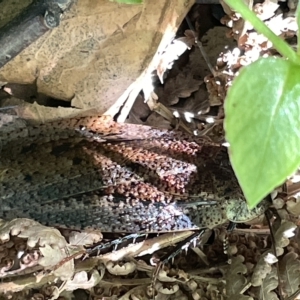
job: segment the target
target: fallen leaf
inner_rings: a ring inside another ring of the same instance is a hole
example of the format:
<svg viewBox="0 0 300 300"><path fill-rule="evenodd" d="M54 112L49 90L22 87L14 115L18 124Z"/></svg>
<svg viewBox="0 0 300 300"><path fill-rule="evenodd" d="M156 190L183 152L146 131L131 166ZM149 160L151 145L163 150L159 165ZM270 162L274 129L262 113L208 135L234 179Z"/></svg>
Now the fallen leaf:
<svg viewBox="0 0 300 300"><path fill-rule="evenodd" d="M282 221L281 225L275 233L274 236L276 243L276 247L277 255L282 255L282 254L284 250L283 248L289 245L290 241L289 238L293 237L295 234L295 230L297 227L294 223L287 221Z"/></svg>
<svg viewBox="0 0 300 300"><path fill-rule="evenodd" d="M86 271L82 271L75 274L73 279L71 280L67 280L65 284L64 289L68 291L72 291L78 289L89 289L97 285L101 278L100 274L95 270L93 270L92 273L88 279L88 274Z"/></svg>
<svg viewBox="0 0 300 300"><path fill-rule="evenodd" d="M74 231L70 233L69 241L70 245L75 245L90 246L101 241L103 237L102 233L99 231L95 230L92 230L88 231L82 231L80 232Z"/></svg>
<svg viewBox="0 0 300 300"><path fill-rule="evenodd" d="M243 264L244 260L243 256L239 255L239 256L232 258L232 262L228 271L226 274L226 279L227 277L226 284L226 294L230 297L235 294L239 294L243 287L247 281L247 280L244 275L245 274L247 273L247 267Z"/></svg>
<svg viewBox="0 0 300 300"><path fill-rule="evenodd" d="M39 259L39 264L47 269L50 269L54 267L54 269L53 274L58 277L62 280L66 280L72 277L74 273L74 259L67 259L70 254L67 248L60 249L54 248L48 245L43 246L45 247L40 247L40 250L43 256L43 257Z"/></svg>
<svg viewBox="0 0 300 300"><path fill-rule="evenodd" d="M155 53L159 45L164 48L175 33L182 20L193 4L190 0L185 6L179 1L160 1L155 3L151 1L144 1L143 5L121 5L105 0L96 1L82 0L75 3L64 13L64 17L56 29L48 32L25 49L16 57L1 68L1 80L10 82L29 83L36 82L39 92L57 99L63 99L67 105L85 110L96 107L100 114L106 112L144 70L151 72L157 65L159 57ZM32 114L39 121L50 120L46 110L26 105L28 113ZM65 111L65 116L70 114L70 108L56 109L61 116ZM1 11L3 6L5 1L1 1ZM111 20L118 20L112 23ZM38 114L43 111L43 115Z"/></svg>
<svg viewBox="0 0 300 300"><path fill-rule="evenodd" d="M39 261L39 264L47 268L57 265L60 262L65 258L66 258L66 254L61 250L63 249L52 248L51 246L47 245L43 246L45 247L40 247L40 250L43 256Z"/></svg>
<svg viewBox="0 0 300 300"><path fill-rule="evenodd" d="M60 248L66 247L67 243L65 239L57 229L50 227L45 226L35 221L28 219L23 218L13 219L15 220L5 222L5 221L0 224L0 238L3 242L3 240L9 240L11 234L12 235L17 236L21 238L25 238L28 239L27 243L29 247L34 247L38 244L40 246L51 245Z"/></svg>
<svg viewBox="0 0 300 300"><path fill-rule="evenodd" d="M281 288L285 298L290 296L299 289L300 283L300 262L298 258L298 253L297 255L294 251L289 253L285 254L285 256L279 260L279 274L282 284Z"/></svg>
<svg viewBox="0 0 300 300"><path fill-rule="evenodd" d="M37 245L44 247L43 246L51 245L53 247L61 249L67 245L67 243L65 239L57 229L50 227L45 226L38 223L39 224L33 225L31 226L22 231L18 236L21 238L26 238L28 239L27 243L29 247L34 247Z"/></svg>
<svg viewBox="0 0 300 300"><path fill-rule="evenodd" d="M273 267L270 273L266 276L261 285L256 289L254 289L256 295L258 300L279 300L278 296L277 295L274 291L277 287L278 285L278 277L276 273L276 269L277 268Z"/></svg>
<svg viewBox="0 0 300 300"><path fill-rule="evenodd" d="M295 216L299 216L300 214L300 202L295 201L294 199L291 199L286 202L286 206L289 213Z"/></svg>
<svg viewBox="0 0 300 300"><path fill-rule="evenodd" d="M254 300L254 299L253 297L237 294L235 295L230 297L230 300Z"/></svg>
<svg viewBox="0 0 300 300"><path fill-rule="evenodd" d="M175 77L171 78L167 80L164 87L164 91L163 96L161 100L161 102L167 105L172 105L176 104L179 100L179 98L185 98L189 97L192 93L198 90L200 85L203 82L193 78L193 75L189 73L188 74L180 73Z"/></svg>
<svg viewBox="0 0 300 300"><path fill-rule="evenodd" d="M261 285L263 281L266 277L272 270L272 266L271 266L270 262L265 259L270 252L271 251L268 251L263 254L260 257L255 267L254 268L251 278L251 282L252 286L261 286Z"/></svg>
<svg viewBox="0 0 300 300"><path fill-rule="evenodd" d="M157 74L162 84L164 83L164 79L163 76L167 69L171 69L175 60L177 60L186 50L190 48L191 40L190 35L192 34L189 32L187 32L187 35L188 36L173 40L173 42L167 46L165 50L161 55L157 68Z"/></svg>
<svg viewBox="0 0 300 300"><path fill-rule="evenodd" d="M185 30L184 35L186 36L178 38L175 40L180 41L186 44L187 48L187 49L191 49L194 45L195 47L195 39L197 35L198 34L191 30Z"/></svg>

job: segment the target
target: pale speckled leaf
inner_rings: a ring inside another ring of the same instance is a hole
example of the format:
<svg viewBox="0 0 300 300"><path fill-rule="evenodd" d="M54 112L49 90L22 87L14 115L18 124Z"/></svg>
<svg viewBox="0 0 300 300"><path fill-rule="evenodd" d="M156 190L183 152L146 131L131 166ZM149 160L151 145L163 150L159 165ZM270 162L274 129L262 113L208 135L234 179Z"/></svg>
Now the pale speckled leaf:
<svg viewBox="0 0 300 300"><path fill-rule="evenodd" d="M247 269L245 265L243 264L244 260L243 256L239 255L239 256L233 258L229 269L226 275L227 280L226 281L226 295L231 296L237 294L241 291L247 280L243 274L247 273Z"/></svg>
<svg viewBox="0 0 300 300"><path fill-rule="evenodd" d="M45 226L35 221L29 219L23 218L18 218L20 219L15 219L7 222L3 221L0 224L0 239L4 241L4 240L8 240L10 235L15 235L19 237L28 239L27 243L29 247L33 247L37 245L42 246L48 245L52 245L56 247L61 248L65 247L67 244L65 239L57 229Z"/></svg>
<svg viewBox="0 0 300 300"><path fill-rule="evenodd" d="M101 241L103 236L99 230L92 230L88 231L83 231L79 232L75 231L71 232L69 239L69 243L72 245L78 245L87 246L92 245Z"/></svg>
<svg viewBox="0 0 300 300"><path fill-rule="evenodd" d="M268 251L263 254L260 257L255 267L254 268L251 278L251 282L252 286L261 286L264 280L268 274L272 271L272 267L270 263L265 259L268 254L271 251Z"/></svg>
<svg viewBox="0 0 300 300"><path fill-rule="evenodd" d="M101 279L101 277L97 270L93 270L91 275L84 271L79 272L74 275L74 278L67 281L64 287L65 290L70 291L78 289L88 289L94 287Z"/></svg>
<svg viewBox="0 0 300 300"><path fill-rule="evenodd" d="M58 277L62 280L67 280L73 276L74 272L74 259L66 259L67 258L66 249L61 249L53 248L48 245L45 245L45 247L41 247L38 249L42 252L43 257L39 259L39 264L43 266L47 269L53 267L54 267L54 269L53 274ZM65 259L67 260L65 262L64 259Z"/></svg>
<svg viewBox="0 0 300 300"><path fill-rule="evenodd" d="M289 252L291 253L287 253L284 257L279 260L279 271L280 277L282 280L282 290L283 292L285 297L287 297L291 295L299 289L300 281L300 262L298 259L298 255L294 252Z"/></svg>
<svg viewBox="0 0 300 300"><path fill-rule="evenodd" d="M271 273L267 275L260 289L259 298L259 300L277 300L279 299L275 292L273 290L277 288L278 284L278 278L276 274L276 268L273 268Z"/></svg>

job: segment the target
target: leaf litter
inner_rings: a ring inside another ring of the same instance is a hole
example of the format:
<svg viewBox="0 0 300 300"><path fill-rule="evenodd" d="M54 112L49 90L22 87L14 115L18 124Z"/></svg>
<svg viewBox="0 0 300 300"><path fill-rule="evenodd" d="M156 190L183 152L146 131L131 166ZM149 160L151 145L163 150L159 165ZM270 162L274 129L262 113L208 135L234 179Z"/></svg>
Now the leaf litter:
<svg viewBox="0 0 300 300"><path fill-rule="evenodd" d="M160 236L161 241L157 251L149 251L158 245L158 237L150 237L144 242L130 242L123 248L113 249L98 255L89 255L87 250L103 242L103 236L100 231L88 230L84 231L62 230L45 226L29 219L16 219L10 222L0 221L0 276L4 279L0 284L0 290L6 299L77 299L74 291L78 290L91 299L248 299L279 299L281 294L286 298L298 293L300 285L299 278L300 255L297 230L298 205L299 199L296 193L286 194L284 190L279 190L274 202L279 215L271 220L275 244L273 246L268 228L262 223L247 226L242 233L235 231L227 233L223 228L213 229L213 238L208 238L197 246L198 251L187 250L188 256L184 251L158 269L159 258L171 251L179 240L173 240L165 235ZM164 109L151 111L143 106L148 99L135 103L140 106L132 109L128 119L140 124L155 124L159 121L168 129L178 111L181 128L192 131L205 132L206 136L214 140L224 141L223 129L217 126L210 128L208 120L220 121L221 127L224 116L223 103L229 86L241 67L254 61L264 54L275 55L271 44L262 36L258 34L234 12L223 4L226 14L219 20L231 28L215 27L209 30L201 40L215 66L216 73L213 77L199 56L194 31L179 28L178 35L165 49L161 54L154 78L154 100ZM254 3L254 12L285 40L295 36L297 30L295 17L291 14L278 13L278 5L270 0L263 3ZM192 22L201 24L202 19L193 18L204 8L195 6L190 14ZM209 43L220 38L221 49ZM289 0L290 12L294 11L293 2ZM167 121L161 122L162 110ZM207 90L201 90L203 81ZM184 117L186 112L190 113L188 118ZM223 247L227 242L226 254ZM260 234L260 229L267 233Z"/></svg>

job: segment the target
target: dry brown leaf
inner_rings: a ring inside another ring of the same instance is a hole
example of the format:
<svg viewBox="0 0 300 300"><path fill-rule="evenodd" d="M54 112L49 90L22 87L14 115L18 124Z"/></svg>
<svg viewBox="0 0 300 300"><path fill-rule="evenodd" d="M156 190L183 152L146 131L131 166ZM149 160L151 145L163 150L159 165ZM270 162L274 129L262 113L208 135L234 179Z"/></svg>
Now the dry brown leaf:
<svg viewBox="0 0 300 300"><path fill-rule="evenodd" d="M67 245L67 243L65 239L57 229L50 227L45 226L40 224L36 222L37 224L31 226L22 231L18 236L21 238L27 238L28 240L27 242L28 246L33 247L37 245L42 246L50 245L55 248L61 249Z"/></svg>
<svg viewBox="0 0 300 300"><path fill-rule="evenodd" d="M299 216L300 214L300 201L297 199L291 199L286 202L286 206L289 213L295 216Z"/></svg>
<svg viewBox="0 0 300 300"><path fill-rule="evenodd" d="M2 220L0 224L0 238L2 241L9 240L10 234L17 236L21 238L26 238L28 239L27 243L29 247L33 247L38 244L39 246L50 245L60 248L64 248L67 244L65 239L57 229L41 225L41 224L35 221L28 219L22 218L18 218L20 219L15 219L11 221L6 222Z"/></svg>
<svg viewBox="0 0 300 300"><path fill-rule="evenodd" d="M45 245L45 247L40 247L41 252L44 257L40 258L38 263L47 269L54 267L55 267L53 274L58 277L62 280L66 280L72 277L74 273L74 259L68 259L64 261L68 256L65 249L55 249L49 246L50 245ZM56 266L60 264L61 264L57 269Z"/></svg>
<svg viewBox="0 0 300 300"><path fill-rule="evenodd" d="M184 37L178 38L175 40L180 41L186 44L187 48L187 49L191 49L193 45L194 47L195 45L195 38L197 35L197 33L196 33L191 30L185 30L184 35L186 36Z"/></svg>
<svg viewBox="0 0 300 300"><path fill-rule="evenodd" d="M131 289L126 294L119 298L119 300L140 300L147 299L149 298L145 295L147 294L146 287L144 285L140 285L140 286L135 287Z"/></svg>
<svg viewBox="0 0 300 300"><path fill-rule="evenodd" d="M47 245L43 246L45 247L40 247L40 250L43 256L39 261L39 264L47 268L54 266L61 262L67 256L62 249L52 248L51 246Z"/></svg>
<svg viewBox="0 0 300 300"><path fill-rule="evenodd" d="M282 288L283 296L287 297L291 295L296 291L299 289L300 281L300 262L296 253L292 252L288 253L287 253L284 257L279 260L279 276L282 282Z"/></svg>
<svg viewBox="0 0 300 300"><path fill-rule="evenodd" d="M164 79L163 76L167 69L171 69L175 60L177 60L186 50L191 48L191 47L195 42L195 38L192 31L188 30L185 33L186 36L173 40L173 42L167 46L163 53L161 54L159 62L157 68L157 74L162 84L164 83Z"/></svg>
<svg viewBox="0 0 300 300"><path fill-rule="evenodd" d="M162 282L173 282L173 283L177 281L177 278L175 276L170 277L168 273L165 271L167 270L161 269L158 274L156 278Z"/></svg>
<svg viewBox="0 0 300 300"><path fill-rule="evenodd" d="M230 297L234 295L239 294L243 287L247 281L247 280L244 275L245 274L247 273L247 267L243 264L244 260L244 256L239 255L236 257L232 258L232 262L228 271L226 274L226 295Z"/></svg>
<svg viewBox="0 0 300 300"><path fill-rule="evenodd" d="M273 262L267 259L271 252L270 250L261 255L259 259L259 260L254 268L253 273L251 277L251 284L256 287L261 285L263 281L266 277L272 270L272 268L271 263ZM275 262L274 260L273 264Z"/></svg>
<svg viewBox="0 0 300 300"><path fill-rule="evenodd" d="M230 297L230 300L254 300L254 299L253 297L237 294L235 295Z"/></svg>
<svg viewBox="0 0 300 300"><path fill-rule="evenodd" d="M126 118L126 123L135 124L144 124L143 120L148 118L147 117L150 115L151 111L149 107L145 102L143 97L140 94L136 99L127 119Z"/></svg>
<svg viewBox="0 0 300 300"><path fill-rule="evenodd" d="M154 111L153 111L149 117L148 116L146 123L145 121L145 125L151 126L164 129L168 129L168 130L172 129L170 122L163 117L159 114Z"/></svg>
<svg viewBox="0 0 300 300"><path fill-rule="evenodd" d="M124 262L126 263L120 262L121 263L117 262L110 261L106 263L106 267L109 273L118 276L122 276L127 275L133 273L136 269L136 265L133 261L129 262Z"/></svg>
<svg viewBox="0 0 300 300"><path fill-rule="evenodd" d="M279 300L278 296L277 295L273 290L277 288L278 284L278 277L276 273L276 269L274 266L271 271L265 278L262 283L260 287L254 290L258 300Z"/></svg>
<svg viewBox="0 0 300 300"><path fill-rule="evenodd" d="M78 289L89 289L93 287L98 284L99 281L101 280L102 276L100 276L99 272L95 270L93 270L90 276L86 271L82 271L75 274L73 279L71 279L67 280L64 286L64 289L68 291L72 291Z"/></svg>
<svg viewBox="0 0 300 300"><path fill-rule="evenodd" d="M192 74L188 73L187 74L181 73L179 73L176 77L168 79L165 84L164 89L163 98L162 96L161 102L167 105L172 105L176 104L179 100L179 98L185 98L189 97L192 93L198 90L200 85L203 81L196 80L194 79Z"/></svg>
<svg viewBox="0 0 300 300"><path fill-rule="evenodd" d="M7 221L0 219L0 240L4 242L10 240L10 235L17 235L23 230L33 225L39 224L39 223L29 219L21 218L20 219L16 219L9 221Z"/></svg>
<svg viewBox="0 0 300 300"><path fill-rule="evenodd" d="M280 226L276 232L275 232L274 236L276 243L276 247L277 255L282 255L284 250L282 249L285 247L290 243L289 238L295 235L295 233L294 232L297 227L294 223L287 221L283 220Z"/></svg>
<svg viewBox="0 0 300 300"><path fill-rule="evenodd" d="M175 293L179 291L179 285L174 283L173 284L169 284L167 285L169 286L165 287L162 282L156 281L155 286L154 286L156 291L161 294L164 295L161 299L166 299L167 295L173 295L173 297ZM158 298L159 300L159 297Z"/></svg>
<svg viewBox="0 0 300 300"><path fill-rule="evenodd" d="M88 231L79 231L81 232L74 231L70 233L69 241L70 245L75 245L90 246L101 241L103 237L103 236L100 230L90 230Z"/></svg>
<svg viewBox="0 0 300 300"><path fill-rule="evenodd" d="M178 28L189 9L193 5L193 1L165 0L156 2L146 1L141 5L125 5L105 0L94 1L82 0L72 4L70 11L65 12L59 27L49 31L2 68L0 74L4 82L32 83L36 81L39 92L57 99L62 99L70 103L70 106L84 110L96 107L99 113L106 112L133 82L144 72L151 72L157 67L159 60L159 54L155 54L158 48L162 51L174 36ZM27 104L27 113L35 115L35 119L40 121L49 120L46 109L41 116L39 108L31 109L32 105ZM71 113L68 109L59 109L65 111L65 117ZM0 12L2 7L4 1L0 1Z"/></svg>

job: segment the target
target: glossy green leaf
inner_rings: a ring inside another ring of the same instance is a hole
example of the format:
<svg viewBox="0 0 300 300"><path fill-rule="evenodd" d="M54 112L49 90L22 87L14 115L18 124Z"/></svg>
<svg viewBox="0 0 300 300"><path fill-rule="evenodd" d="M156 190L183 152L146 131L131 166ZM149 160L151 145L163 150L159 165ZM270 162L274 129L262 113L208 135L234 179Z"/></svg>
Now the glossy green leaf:
<svg viewBox="0 0 300 300"><path fill-rule="evenodd" d="M286 60L277 58L262 58L241 70L240 74L234 81L232 86L229 90L225 103L225 121L224 126L226 133L226 138L230 145L229 153L232 165L250 207L254 207L270 192L295 171L300 164L300 67Z"/></svg>

